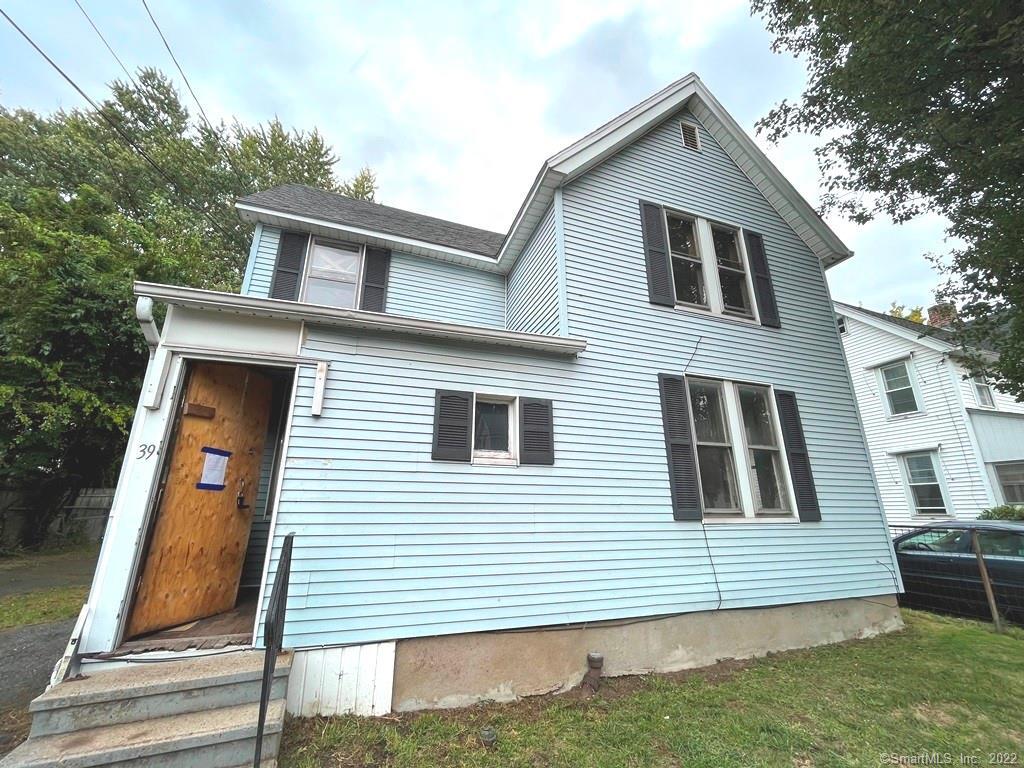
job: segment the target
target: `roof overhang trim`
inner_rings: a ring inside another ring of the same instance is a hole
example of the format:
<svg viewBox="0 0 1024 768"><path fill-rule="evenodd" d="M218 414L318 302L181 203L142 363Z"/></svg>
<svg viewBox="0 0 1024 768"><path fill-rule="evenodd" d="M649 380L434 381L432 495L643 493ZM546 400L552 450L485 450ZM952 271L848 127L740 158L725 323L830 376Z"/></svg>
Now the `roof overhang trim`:
<svg viewBox="0 0 1024 768"><path fill-rule="evenodd" d="M216 291L144 282L135 282L134 295L175 306L284 320L303 321L310 324L341 327L350 329L443 339L456 342L518 348L548 354L574 357L586 349L586 340L576 337L559 337L517 332L486 327L447 323L403 316L347 309Z"/></svg>
<svg viewBox="0 0 1024 768"><path fill-rule="evenodd" d="M714 97L696 74L691 73L660 91L550 158L544 163L499 252L498 263L506 273L528 242L534 227L552 202L554 189L571 181L599 164L655 127L678 110L687 105L770 203L818 257L826 269L854 255Z"/></svg>

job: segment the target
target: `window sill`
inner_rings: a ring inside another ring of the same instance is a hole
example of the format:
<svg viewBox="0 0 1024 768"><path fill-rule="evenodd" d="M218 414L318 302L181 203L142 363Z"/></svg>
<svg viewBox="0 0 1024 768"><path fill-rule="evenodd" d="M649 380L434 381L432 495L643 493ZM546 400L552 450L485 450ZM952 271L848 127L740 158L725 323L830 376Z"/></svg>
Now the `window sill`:
<svg viewBox="0 0 1024 768"><path fill-rule="evenodd" d="M748 318L730 314L719 313L709 310L685 304L677 304L672 308L678 312L716 320L721 320L733 323L756 327L762 327L759 321L753 318Z"/></svg>
<svg viewBox="0 0 1024 768"><path fill-rule="evenodd" d="M512 456L480 456L474 455L470 463L475 466L509 466L514 467L518 466L518 460Z"/></svg>
<svg viewBox="0 0 1024 768"><path fill-rule="evenodd" d="M906 420L921 416L927 416L927 411L920 410L917 411L894 415L890 414L887 414L886 419L890 422L897 422Z"/></svg>
<svg viewBox="0 0 1024 768"><path fill-rule="evenodd" d="M754 516L750 517L740 514L712 514L706 515L703 520L704 524L720 525L745 524L799 524L800 520L797 516L790 514L768 515Z"/></svg>

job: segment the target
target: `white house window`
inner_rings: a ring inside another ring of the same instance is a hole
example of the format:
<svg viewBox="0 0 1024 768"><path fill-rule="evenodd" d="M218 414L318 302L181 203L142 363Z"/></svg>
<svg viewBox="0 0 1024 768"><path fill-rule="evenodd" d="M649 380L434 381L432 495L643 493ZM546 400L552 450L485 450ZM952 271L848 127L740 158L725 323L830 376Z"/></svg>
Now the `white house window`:
<svg viewBox="0 0 1024 768"><path fill-rule="evenodd" d="M704 507L707 512L735 512L741 509L736 479L734 455L726 411L722 382L698 380L690 380L688 384Z"/></svg>
<svg viewBox="0 0 1024 768"><path fill-rule="evenodd" d="M923 516L944 516L948 514L946 501L940 477L937 453L932 451L904 455L902 459L905 478L909 491L913 514Z"/></svg>
<svg viewBox="0 0 1024 768"><path fill-rule="evenodd" d="M915 390L911 378L911 371L905 360L880 368L880 373L890 415L899 415L917 412L919 408Z"/></svg>
<svg viewBox="0 0 1024 768"><path fill-rule="evenodd" d="M990 386L983 377L974 377L972 381L974 388L977 403L980 407L991 408L995 407L993 394Z"/></svg>
<svg viewBox="0 0 1024 768"><path fill-rule="evenodd" d="M744 261L738 245L738 232L718 226L711 226L712 236L716 258L724 312L747 317L752 317L752 306Z"/></svg>
<svg viewBox="0 0 1024 768"><path fill-rule="evenodd" d="M1014 462L994 465L1002 493L1003 502L1009 504L1024 504L1024 462Z"/></svg>
<svg viewBox="0 0 1024 768"><path fill-rule="evenodd" d="M362 249L358 246L322 241L314 239L310 248L303 298L306 302L342 308L354 308L358 306L360 276L363 263Z"/></svg>
<svg viewBox="0 0 1024 768"><path fill-rule="evenodd" d="M846 318L840 315L836 315L836 319L838 330L840 335L844 335L848 332L848 328Z"/></svg>
<svg viewBox="0 0 1024 768"><path fill-rule="evenodd" d="M703 218L666 211L666 224L673 275L676 306L700 309L714 313L751 320L755 319L752 284L744 243L739 229L711 222Z"/></svg>
<svg viewBox="0 0 1024 768"><path fill-rule="evenodd" d="M787 512L789 508L783 477L782 454L776 428L771 393L768 387L746 385L737 385L743 422L754 496L755 508L758 513L774 513Z"/></svg>
<svg viewBox="0 0 1024 768"><path fill-rule="evenodd" d="M474 405L473 434L473 463L516 464L516 398L481 395L476 395Z"/></svg>
<svg viewBox="0 0 1024 768"><path fill-rule="evenodd" d="M699 378L687 378L687 383L700 486L705 514L707 519L752 519L763 516L793 516L791 487L782 446L782 440L771 387Z"/></svg>
<svg viewBox="0 0 1024 768"><path fill-rule="evenodd" d="M671 255L676 298L676 302L707 308L707 300L702 261L697 245L695 220L670 214L667 218L668 224L668 237Z"/></svg>

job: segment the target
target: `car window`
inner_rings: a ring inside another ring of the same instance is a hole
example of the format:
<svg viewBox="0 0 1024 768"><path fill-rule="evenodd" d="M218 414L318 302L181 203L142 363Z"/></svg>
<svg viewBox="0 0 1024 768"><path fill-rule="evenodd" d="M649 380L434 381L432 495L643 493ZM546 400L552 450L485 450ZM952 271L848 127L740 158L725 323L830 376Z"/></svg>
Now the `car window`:
<svg viewBox="0 0 1024 768"><path fill-rule="evenodd" d="M987 530L978 532L979 545L983 554L987 556L1007 557L1024 559L1024 536L1012 532Z"/></svg>
<svg viewBox="0 0 1024 768"><path fill-rule="evenodd" d="M964 551L965 545L969 543L970 537L969 531L932 528L909 537L900 542L897 548L898 552L959 552Z"/></svg>

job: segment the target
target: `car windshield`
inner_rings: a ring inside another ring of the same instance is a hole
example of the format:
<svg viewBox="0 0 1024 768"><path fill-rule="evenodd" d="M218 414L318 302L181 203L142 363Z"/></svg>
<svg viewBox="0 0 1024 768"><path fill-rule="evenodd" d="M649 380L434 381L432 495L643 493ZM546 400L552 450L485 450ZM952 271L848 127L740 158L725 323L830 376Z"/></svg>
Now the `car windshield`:
<svg viewBox="0 0 1024 768"><path fill-rule="evenodd" d="M935 529L929 529L909 537L901 542L898 547L898 552L956 552L964 550L964 545L970 537L969 531L965 530Z"/></svg>

